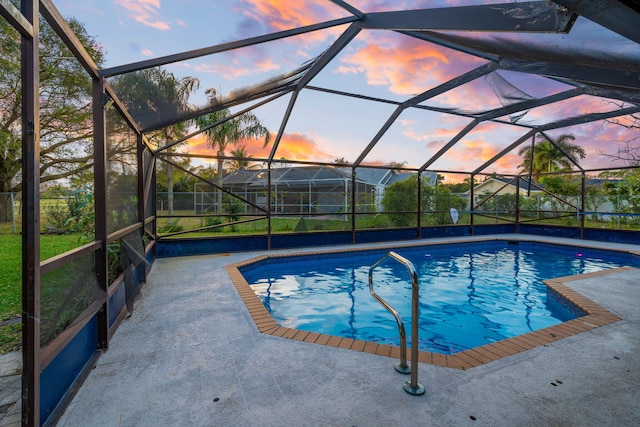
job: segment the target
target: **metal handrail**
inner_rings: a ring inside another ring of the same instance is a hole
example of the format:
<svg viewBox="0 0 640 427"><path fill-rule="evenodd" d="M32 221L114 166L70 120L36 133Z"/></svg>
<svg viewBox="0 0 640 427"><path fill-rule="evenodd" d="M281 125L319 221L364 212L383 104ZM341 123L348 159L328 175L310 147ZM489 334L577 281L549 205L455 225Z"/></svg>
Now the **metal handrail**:
<svg viewBox="0 0 640 427"><path fill-rule="evenodd" d="M418 311L419 291L418 277L414 265L408 260L395 252L391 251L384 256L370 267L369 272L369 288L371 295L379 301L390 313L394 315L399 330L401 359L399 363L394 366L396 370L401 373L411 373L411 380L404 383L403 387L406 392L413 395L421 395L425 393L424 387L418 383L418 331L419 315ZM393 259L404 265L407 269L411 278L412 286L412 331L411 335L412 345L411 352L412 368L409 368L406 357L406 335L403 321L399 313L378 295L373 291L373 270L390 258Z"/></svg>

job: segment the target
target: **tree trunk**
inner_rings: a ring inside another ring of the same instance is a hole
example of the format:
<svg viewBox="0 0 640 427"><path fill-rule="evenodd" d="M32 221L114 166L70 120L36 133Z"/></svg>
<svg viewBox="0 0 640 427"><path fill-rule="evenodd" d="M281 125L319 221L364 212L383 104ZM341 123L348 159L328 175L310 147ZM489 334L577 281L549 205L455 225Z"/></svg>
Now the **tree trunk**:
<svg viewBox="0 0 640 427"><path fill-rule="evenodd" d="M223 193L221 189L223 185L223 159L224 153L223 149L218 151L217 170L217 184L219 188L217 191L216 203L217 207L217 214L221 214L223 210L222 207L222 197Z"/></svg>
<svg viewBox="0 0 640 427"><path fill-rule="evenodd" d="M12 213L13 215L10 192L11 190L9 183L2 182L0 185L0 222L11 222L13 218Z"/></svg>
<svg viewBox="0 0 640 427"><path fill-rule="evenodd" d="M0 195L0 222L12 222L13 218L12 213L13 205L12 207L10 193L6 193L2 192Z"/></svg>
<svg viewBox="0 0 640 427"><path fill-rule="evenodd" d="M171 164L167 163L166 165L167 169L167 202L168 216L172 216L173 214L174 197L173 190L174 181L173 176L173 168Z"/></svg>

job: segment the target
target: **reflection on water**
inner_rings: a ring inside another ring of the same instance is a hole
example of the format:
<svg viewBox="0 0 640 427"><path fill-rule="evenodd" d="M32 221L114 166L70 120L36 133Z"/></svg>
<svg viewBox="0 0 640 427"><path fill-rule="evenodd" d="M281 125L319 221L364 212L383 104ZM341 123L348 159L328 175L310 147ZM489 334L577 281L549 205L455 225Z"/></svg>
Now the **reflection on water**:
<svg viewBox="0 0 640 427"><path fill-rule="evenodd" d="M393 249L411 261L418 272L420 288L420 349L449 354L554 325L581 315L578 309L560 301L557 295L548 293L542 281L554 277L586 273L626 265L640 265L637 257L590 249L529 243L511 244L504 242L481 242L462 244ZM310 331L388 344L398 344L399 338L395 320L370 294L368 288L369 267L387 252L381 250L343 254L319 255L265 260L241 270L245 278L280 325ZM402 314L408 331L411 327L411 283L405 266L388 261L374 270L374 285L377 293Z"/></svg>

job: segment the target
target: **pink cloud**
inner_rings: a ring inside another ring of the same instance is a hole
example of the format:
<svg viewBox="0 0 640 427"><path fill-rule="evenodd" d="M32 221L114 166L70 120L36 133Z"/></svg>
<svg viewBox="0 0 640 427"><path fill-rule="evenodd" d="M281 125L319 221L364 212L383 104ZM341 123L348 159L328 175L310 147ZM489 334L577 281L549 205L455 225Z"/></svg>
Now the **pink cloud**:
<svg viewBox="0 0 640 427"><path fill-rule="evenodd" d="M289 160L319 160L330 161L339 156L324 151L313 139L300 133L285 133L282 138L278 147L275 158L279 159L279 158L283 157Z"/></svg>
<svg viewBox="0 0 640 427"><path fill-rule="evenodd" d="M585 114L608 111L612 110L614 107L608 104L601 98L585 95L543 106L532 110L524 117L523 121L533 120L537 123L551 123L562 119L574 117Z"/></svg>
<svg viewBox="0 0 640 427"><path fill-rule="evenodd" d="M228 80L232 80L240 77L244 77L254 75L279 69L279 65L275 63L268 58L258 61L246 66L241 64L239 60L233 60L228 63L200 64L194 67L196 71L206 73L216 74Z"/></svg>
<svg viewBox="0 0 640 427"><path fill-rule="evenodd" d="M282 158L289 160L298 160L331 161L339 156L327 152L322 149L318 143L311 138L301 133L285 133L281 139L275 156L275 160ZM239 142L237 146L227 147L227 156L233 148L244 147L247 154L254 158L267 158L270 154L276 134L271 134L271 143L265 147L263 139L249 139ZM216 154L211 148L204 134L200 134L188 140L189 152L195 154L201 154L212 155Z"/></svg>
<svg viewBox="0 0 640 427"><path fill-rule="evenodd" d="M366 44L361 48L341 58L342 64L334 72L339 74L352 73L354 69L366 76L367 84L375 86L387 86L390 92L402 95L415 95L444 82L481 64L482 60L475 59L457 52L405 36L389 35L380 36L365 33L362 39Z"/></svg>
<svg viewBox="0 0 640 427"><path fill-rule="evenodd" d="M265 26L271 31L280 31L297 27L309 25L324 21L338 18L346 14L341 9L327 2L312 2L300 1L292 2L288 0L242 0L238 2L237 10L250 19Z"/></svg>
<svg viewBox="0 0 640 427"><path fill-rule="evenodd" d="M427 149L435 151L439 150L448 142L444 140L435 140L427 143L426 146Z"/></svg>
<svg viewBox="0 0 640 427"><path fill-rule="evenodd" d="M163 31L171 29L169 23L165 21L157 19L157 15L159 14L160 6L160 0L115 0L115 3L128 11L132 19L146 26L154 28Z"/></svg>
<svg viewBox="0 0 640 427"><path fill-rule="evenodd" d="M429 100L426 104L452 108L463 111L482 112L501 107L499 100L489 85L485 83L484 79L480 78L459 87L455 88Z"/></svg>
<svg viewBox="0 0 640 427"><path fill-rule="evenodd" d="M416 132L416 131L412 129L410 129L402 131L402 135L406 136L408 138L413 139L419 141L430 139L431 136L429 134Z"/></svg>

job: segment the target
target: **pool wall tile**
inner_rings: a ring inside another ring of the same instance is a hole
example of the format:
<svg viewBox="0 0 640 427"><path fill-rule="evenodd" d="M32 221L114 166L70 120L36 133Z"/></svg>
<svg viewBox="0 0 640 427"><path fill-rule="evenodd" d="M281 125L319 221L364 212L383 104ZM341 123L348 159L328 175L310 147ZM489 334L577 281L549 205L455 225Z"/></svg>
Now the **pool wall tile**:
<svg viewBox="0 0 640 427"><path fill-rule="evenodd" d="M467 350L471 355L482 363L488 363L492 361L497 359L496 355L490 352L486 348L478 347Z"/></svg>
<svg viewBox="0 0 640 427"><path fill-rule="evenodd" d="M390 357L391 353L393 347L389 345L383 344L378 344L376 352L378 355Z"/></svg>
<svg viewBox="0 0 640 427"><path fill-rule="evenodd" d="M400 347L396 346L390 346L391 348L391 352L390 350L389 356L393 358L400 358Z"/></svg>
<svg viewBox="0 0 640 427"><path fill-rule="evenodd" d="M468 369L473 367L478 366L482 363L477 360L478 359L473 358L470 354L465 351L464 352L460 352L455 354L455 358L458 360L460 365L461 365L462 369Z"/></svg>
<svg viewBox="0 0 640 427"><path fill-rule="evenodd" d="M339 337L333 337L329 335L324 335L329 338L327 340L327 345L331 346L332 347L337 347L340 342L343 339Z"/></svg>
<svg viewBox="0 0 640 427"><path fill-rule="evenodd" d="M430 352L419 352L418 357L419 362L424 363L430 364L432 363L432 359L431 354Z"/></svg>
<svg viewBox="0 0 640 427"><path fill-rule="evenodd" d="M292 339L300 341L304 341L309 332L301 330L298 330L296 334L292 337Z"/></svg>
<svg viewBox="0 0 640 427"><path fill-rule="evenodd" d="M378 354L378 349L379 345L377 343L371 342L366 342L364 347L362 351L372 354Z"/></svg>
<svg viewBox="0 0 640 427"><path fill-rule="evenodd" d="M444 355L432 353L432 362L434 365L447 367L455 369L466 369L463 363L455 354L451 355ZM441 357L439 356L445 356L444 359L445 365L442 365L440 361Z"/></svg>
<svg viewBox="0 0 640 427"><path fill-rule="evenodd" d="M345 349L351 349L355 341L355 340L348 338L342 338L337 346L337 347Z"/></svg>
<svg viewBox="0 0 640 427"><path fill-rule="evenodd" d="M310 332L304 339L305 342L314 343L316 343L318 338L319 338L320 334L315 332Z"/></svg>
<svg viewBox="0 0 640 427"><path fill-rule="evenodd" d="M323 345L327 345L331 337L331 336L324 334L320 334L320 335L316 341L314 341L318 344Z"/></svg>
<svg viewBox="0 0 640 427"><path fill-rule="evenodd" d="M353 345L352 343L351 349L355 351L359 351L361 352L364 350L366 343L365 341L358 340L354 340Z"/></svg>

